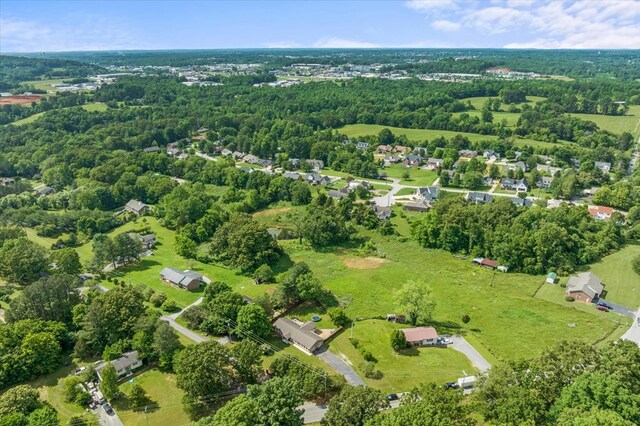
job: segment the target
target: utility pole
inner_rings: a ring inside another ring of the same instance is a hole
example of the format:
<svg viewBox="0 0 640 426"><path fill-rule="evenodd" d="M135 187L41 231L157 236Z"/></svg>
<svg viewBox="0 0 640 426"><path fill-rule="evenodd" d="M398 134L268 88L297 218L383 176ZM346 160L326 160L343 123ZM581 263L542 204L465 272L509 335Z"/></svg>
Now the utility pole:
<svg viewBox="0 0 640 426"><path fill-rule="evenodd" d="M351 333L351 338L355 337L354 336L354 328L355 320L352 320Z"/></svg>

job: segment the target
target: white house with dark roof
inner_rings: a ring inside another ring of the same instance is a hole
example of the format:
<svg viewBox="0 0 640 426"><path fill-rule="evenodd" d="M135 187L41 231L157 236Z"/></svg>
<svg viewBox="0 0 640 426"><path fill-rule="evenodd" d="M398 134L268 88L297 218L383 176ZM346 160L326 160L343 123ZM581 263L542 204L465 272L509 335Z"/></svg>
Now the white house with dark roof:
<svg viewBox="0 0 640 426"><path fill-rule="evenodd" d="M437 199L439 192L439 186L429 186L427 187L421 187L416 189L416 193L414 196L414 200L419 200L431 202Z"/></svg>
<svg viewBox="0 0 640 426"><path fill-rule="evenodd" d="M133 370L142 366L142 361L138 357L139 354L138 351L133 351L129 352L125 352L119 359L113 360L109 362L105 362L97 366L95 370L98 376L99 380L102 380L101 374L104 369L109 363L115 367L118 377L126 376L131 374Z"/></svg>
<svg viewBox="0 0 640 426"><path fill-rule="evenodd" d="M500 184L503 189L512 190L519 192L526 192L530 189L528 183L525 178L521 179L502 178Z"/></svg>

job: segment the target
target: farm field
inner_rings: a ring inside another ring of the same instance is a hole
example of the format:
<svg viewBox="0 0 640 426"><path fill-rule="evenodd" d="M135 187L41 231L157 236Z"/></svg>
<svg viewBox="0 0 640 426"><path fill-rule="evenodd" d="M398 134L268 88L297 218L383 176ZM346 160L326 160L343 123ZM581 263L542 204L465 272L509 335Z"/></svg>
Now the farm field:
<svg viewBox="0 0 640 426"><path fill-rule="evenodd" d="M113 406L124 425L131 426L142 426L159 424L176 425L182 425L189 424L190 418L183 412L181 400L183 393L176 385L176 378L174 374L170 374L156 370L147 370L132 378L133 383L137 383L143 387L152 403L156 408L150 408L145 416L144 410L136 411L129 409L126 398L119 398L113 401ZM121 392L126 395L132 383L126 381L119 386Z"/></svg>
<svg viewBox="0 0 640 426"><path fill-rule="evenodd" d="M519 118L521 114L519 113L502 112L502 111L497 112L492 110L494 124L495 123L499 123L505 119L508 127L515 127ZM481 119L482 114L482 110L471 110L469 111L459 112L452 114L456 117L464 113L466 113L473 117L477 117Z"/></svg>
<svg viewBox="0 0 640 426"><path fill-rule="evenodd" d="M26 81L21 84L28 85L32 85L35 89L42 90L53 90L57 91L58 90L50 85L55 84L61 84L68 78L60 78L56 79L38 80L30 81Z"/></svg>
<svg viewBox="0 0 640 426"><path fill-rule="evenodd" d="M640 254L640 245L627 245L619 251L604 258L599 262L591 265L589 270L601 278L605 286L607 292L606 299L631 307L640 307L640 276L634 272L631 266L631 260Z"/></svg>
<svg viewBox="0 0 640 426"><path fill-rule="evenodd" d="M438 177L436 171L426 170L410 167L406 167L402 165L394 165L380 170L386 173L388 177L400 179L400 184L415 186L427 186L432 185L437 178ZM411 175L409 179L403 179L402 175L407 172Z"/></svg>
<svg viewBox="0 0 640 426"><path fill-rule="evenodd" d="M40 112L20 120L18 120L10 124L18 126L28 124L33 122L37 120L42 117L46 113L50 111L46 111L44 112ZM94 103L90 103L80 106L84 109L91 112L98 111L102 112L107 110L106 104L95 102Z"/></svg>
<svg viewBox="0 0 640 426"><path fill-rule="evenodd" d="M467 137L471 141L478 141L495 140L498 136L441 130L400 128L373 124L355 124L351 125L347 125L337 130L349 137L354 137L372 135L377 135L382 129L387 128L396 136L405 135L409 140L420 141L433 139L439 137L451 138L459 134ZM548 147L557 146L558 144L547 142L519 138L514 141L519 146Z"/></svg>
<svg viewBox="0 0 640 426"><path fill-rule="evenodd" d="M393 324L383 320L368 320L355 322L353 336L359 341L359 345L367 350L377 359L376 368L382 372L382 377L378 379L365 378L360 365L366 361L349 340L351 330L346 330L338 336L329 344L329 348L338 355L347 358L368 386L388 392L400 392L409 391L421 383L433 382L442 384L447 381L454 381L464 373L473 374L477 372L465 355L452 349L431 347L415 348L406 349L398 353L391 348L390 341L391 332L395 329L410 327L409 325Z"/></svg>
<svg viewBox="0 0 640 426"><path fill-rule="evenodd" d="M482 110L484 104L487 100L491 98L493 99L499 96L488 97L487 95L483 97L471 97L459 99L460 102L467 103L467 101L478 110ZM532 106L538 102L544 101L547 97L531 96L526 96L527 103ZM501 108L504 109L508 108L509 104L502 104ZM526 103L515 104L517 107L521 107Z"/></svg>
<svg viewBox="0 0 640 426"><path fill-rule="evenodd" d="M595 122L601 129L617 134L627 131L636 136L640 136L640 105L631 105L626 116L608 116L597 114L582 114L576 113L571 115L582 119Z"/></svg>

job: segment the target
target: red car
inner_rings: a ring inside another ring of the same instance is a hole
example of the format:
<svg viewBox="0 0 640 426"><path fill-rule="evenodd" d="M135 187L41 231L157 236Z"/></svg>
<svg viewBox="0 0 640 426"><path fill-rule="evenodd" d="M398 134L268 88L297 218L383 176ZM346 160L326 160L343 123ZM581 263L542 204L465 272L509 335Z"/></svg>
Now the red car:
<svg viewBox="0 0 640 426"><path fill-rule="evenodd" d="M601 305L597 305L596 308L598 310L605 312L609 312L609 309L606 307Z"/></svg>

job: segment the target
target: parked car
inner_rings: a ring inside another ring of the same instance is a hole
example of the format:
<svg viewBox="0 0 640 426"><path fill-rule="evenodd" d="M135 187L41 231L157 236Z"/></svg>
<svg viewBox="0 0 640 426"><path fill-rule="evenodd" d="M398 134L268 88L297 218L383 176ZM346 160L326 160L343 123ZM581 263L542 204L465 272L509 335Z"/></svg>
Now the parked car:
<svg viewBox="0 0 640 426"><path fill-rule="evenodd" d="M607 304L606 303L601 301L597 303L597 306L601 306L607 308L609 310L613 310L613 307Z"/></svg>
<svg viewBox="0 0 640 426"><path fill-rule="evenodd" d="M598 305L597 304L596 309L604 312L609 312L609 309L606 307L602 305Z"/></svg>
<svg viewBox="0 0 640 426"><path fill-rule="evenodd" d="M448 389L458 389L459 387L458 383L454 382L446 382L445 384L445 388Z"/></svg>
<svg viewBox="0 0 640 426"><path fill-rule="evenodd" d="M394 393L387 395L387 399L390 401L394 401L399 399L398 395Z"/></svg>
<svg viewBox="0 0 640 426"><path fill-rule="evenodd" d="M106 403L102 405L102 406L105 412L109 415L113 415L115 413L110 405L111 404Z"/></svg>

